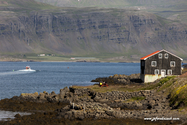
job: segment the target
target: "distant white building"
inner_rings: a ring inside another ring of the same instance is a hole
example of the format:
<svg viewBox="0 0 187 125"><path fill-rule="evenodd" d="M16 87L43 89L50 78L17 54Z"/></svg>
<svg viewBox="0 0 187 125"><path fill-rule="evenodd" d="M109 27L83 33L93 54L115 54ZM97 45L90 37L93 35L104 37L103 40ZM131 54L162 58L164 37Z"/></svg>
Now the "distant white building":
<svg viewBox="0 0 187 125"><path fill-rule="evenodd" d="M45 54L40 54L37 56L45 56Z"/></svg>

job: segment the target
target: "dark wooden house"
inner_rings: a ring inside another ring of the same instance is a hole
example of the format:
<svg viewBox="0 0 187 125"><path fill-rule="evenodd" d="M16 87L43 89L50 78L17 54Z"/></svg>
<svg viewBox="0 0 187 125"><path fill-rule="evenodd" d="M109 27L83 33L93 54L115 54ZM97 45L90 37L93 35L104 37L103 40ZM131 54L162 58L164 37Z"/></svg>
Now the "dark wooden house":
<svg viewBox="0 0 187 125"><path fill-rule="evenodd" d="M140 61L141 72L140 75L141 80L145 83L149 82L153 82L158 79L162 77L165 77L171 75L181 75L181 71L182 61L183 59L165 50L159 50L161 51L157 51L146 56L141 58Z"/></svg>

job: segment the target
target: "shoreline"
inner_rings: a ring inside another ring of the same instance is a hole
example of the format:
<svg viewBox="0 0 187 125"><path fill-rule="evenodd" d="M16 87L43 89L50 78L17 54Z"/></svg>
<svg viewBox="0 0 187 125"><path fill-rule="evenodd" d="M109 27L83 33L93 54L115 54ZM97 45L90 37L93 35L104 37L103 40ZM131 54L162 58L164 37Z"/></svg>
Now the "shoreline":
<svg viewBox="0 0 187 125"><path fill-rule="evenodd" d="M0 110L0 121L6 121L15 119L15 117L13 117L17 114L20 114L20 116L29 115L31 115L31 113L23 112L18 112L8 111Z"/></svg>
<svg viewBox="0 0 187 125"><path fill-rule="evenodd" d="M141 123L143 124L147 123L148 124L154 123L155 124L163 124L168 123L176 124L180 123L184 118L176 111L171 111L168 109L164 109L164 112L160 110L156 109L140 109L140 103L136 104L132 102L126 103L126 110L119 106L122 104L122 100L114 100L114 102L110 104L109 101L102 99L101 93L96 93L87 89L79 89L71 87L69 89L65 88L60 90L60 94L55 94L54 92L48 93L44 92L37 95L37 93L22 93L19 97L15 96L10 99L4 99L0 101L2 106L2 101L7 104L15 104L10 106L12 107L5 106L5 108L13 108L8 110L20 111L18 110L29 112L32 114L28 115L21 116L19 113L15 115L15 119L7 121L0 121L1 125L8 123L21 124L25 124L25 122L32 123L30 124L35 124L35 122L31 121L31 118L35 116L38 117L47 117L47 118L51 117L54 121L51 121L45 118L40 122L50 122L50 124L54 124L54 123L56 118L59 122L60 119L62 123L68 120L68 123L74 124L74 122L78 122L83 123L88 120L91 122L95 122L99 121L105 123L105 120L110 121L116 121L125 123L131 121L131 124ZM136 94L130 93L124 97L132 96L128 98L130 98L134 95L139 94L142 96L153 95L154 91L141 91L141 93L137 92ZM150 121L156 118L172 118L179 118L179 120L160 120ZM69 96L63 100L59 101L58 97L63 95ZM115 93L111 92L113 98L117 93L121 94L116 91ZM91 93L94 97L93 100L90 98L88 98ZM53 106L54 108L46 109L42 107L49 107ZM145 120L145 118L151 118L151 120ZM137 107L137 109L130 109ZM109 94L111 93L106 93Z"/></svg>
<svg viewBox="0 0 187 125"><path fill-rule="evenodd" d="M19 96L15 96L9 99L4 99L0 100L0 109L14 111L20 111L29 112L33 114L31 115L23 116L17 115L15 119L8 121L0 121L1 124L10 123L21 124L25 124L26 121L32 124L39 124L36 122L32 122L31 117L45 117L41 121L42 123L47 121L51 124L57 123L57 121L61 123L66 122L73 124L80 122L82 125L86 121L95 122L99 121L105 123L108 121L119 121L127 122L132 121L129 123L134 124L138 123L145 124L176 124L183 123L187 122L186 115L184 115L184 111L175 110L171 110L171 108L168 104L168 100L166 96L164 96L165 90L158 93L154 90L143 90L132 92L115 91L101 92L94 91L90 87L96 88L99 85L92 85L85 87L78 86L66 87L60 90L59 95L54 92L48 93L44 91L43 93L23 93ZM176 118L176 120L159 120L159 118L172 118ZM46 118L51 117L54 121ZM109 87L113 88L116 86L111 86ZM140 99L136 99L137 96Z"/></svg>
<svg viewBox="0 0 187 125"><path fill-rule="evenodd" d="M95 63L141 63L138 61L131 61L123 62L119 62L105 61L4 61L0 60L0 62L79 62L92 63L92 62Z"/></svg>
<svg viewBox="0 0 187 125"><path fill-rule="evenodd" d="M15 60L0 60L0 62L91 62L106 63L140 63L140 61L96 61L82 60L72 61L74 60L70 61L71 60L63 61L56 61L50 60L52 61L47 61L43 60L45 61L35 60L28 60L19 59ZM184 64L187 64L187 61L183 61Z"/></svg>
<svg viewBox="0 0 187 125"><path fill-rule="evenodd" d="M19 113L15 115L15 119L7 121L0 121L0 124L4 125L9 124L17 124L21 125L30 124L28 125L37 124L42 124L46 123L50 124L63 125L67 124L70 125L77 125L78 123L81 125L87 125L89 121L89 125L102 124L125 124L123 123L132 124L148 124L146 125L155 124L153 125L160 124L187 124L187 109L184 104L177 103L177 99L175 105L175 100L171 104L172 98L171 93L174 93L170 90L173 86L181 88L179 81L183 82L187 80L185 73L179 77L172 76L160 79L150 84L144 84L139 81L139 74L132 74L128 76L124 75L118 75L118 74L104 78L97 78L92 82L97 82L101 80L107 81L108 87L100 87L99 84L96 84L88 86L76 86L66 87L60 90L58 94L53 91L49 93L45 91L40 93L37 92L33 93L23 93L19 96L15 96L9 99L0 99L0 110L10 111L25 112L31 113L31 115L21 116ZM177 91L178 95L181 91Z"/></svg>

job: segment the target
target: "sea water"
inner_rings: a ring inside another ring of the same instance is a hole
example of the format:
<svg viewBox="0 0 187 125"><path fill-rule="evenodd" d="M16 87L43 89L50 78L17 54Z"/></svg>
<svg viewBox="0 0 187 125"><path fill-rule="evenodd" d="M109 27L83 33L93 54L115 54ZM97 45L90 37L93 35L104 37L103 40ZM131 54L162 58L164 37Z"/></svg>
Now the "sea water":
<svg viewBox="0 0 187 125"><path fill-rule="evenodd" d="M22 93L28 93L41 92L46 91L50 93L50 92L54 91L55 93L59 93L60 89L74 85L78 85L82 86L93 85L94 83L90 81L99 77L108 77L115 74L123 74L128 75L140 72L140 68L139 63L109 63L87 62L0 62L0 99L9 98L13 97L14 96L18 96ZM34 72L23 72L18 70L26 69L25 68L26 66L30 66L32 70L37 70Z"/></svg>
<svg viewBox="0 0 187 125"><path fill-rule="evenodd" d="M12 119L16 118L14 116L19 113L21 116L26 115L31 115L31 113L23 112L18 112L6 111L0 110L0 121L7 121L8 119L6 118Z"/></svg>
<svg viewBox="0 0 187 125"><path fill-rule="evenodd" d="M18 96L22 93L28 93L41 92L45 91L50 92L55 91L55 93L59 93L60 89L65 87L67 86L68 87L74 85L78 85L82 86L93 85L94 83L90 81L99 77L108 77L115 74L123 74L128 75L140 72L139 63L109 63L87 62L0 62L0 99L9 98L13 97L14 96ZM27 113L15 112L5 111L1 111L0 109L0 120L8 118L14 118L15 114L20 113L18 114L25 115L30 115ZM27 71L29 72L20 71L20 70L25 69L26 65L37 71L31 72Z"/></svg>

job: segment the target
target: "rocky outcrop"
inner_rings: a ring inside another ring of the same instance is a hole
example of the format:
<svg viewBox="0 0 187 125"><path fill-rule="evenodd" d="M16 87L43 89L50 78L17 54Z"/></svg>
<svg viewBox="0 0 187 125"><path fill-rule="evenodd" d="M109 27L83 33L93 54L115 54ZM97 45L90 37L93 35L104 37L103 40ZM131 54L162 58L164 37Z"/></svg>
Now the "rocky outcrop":
<svg viewBox="0 0 187 125"><path fill-rule="evenodd" d="M136 119L153 118L172 118L178 118L184 122L185 120L186 122L186 117L183 115L175 111L171 111L169 106L168 103L167 99L162 96L163 92L157 95L147 93L147 95L152 95L148 97L146 95L146 99L139 102L136 101L127 103L123 103L119 101L116 101L116 107L109 106L109 104L95 101L93 102L80 101L76 103L72 102L67 106L63 108L59 109L57 109L58 114L58 118L64 118L74 120L72 119L77 119L82 120L86 118L102 119L121 118L125 118L123 119L130 118ZM121 105L125 106L122 109ZM146 108L142 108L145 106L146 104Z"/></svg>
<svg viewBox="0 0 187 125"><path fill-rule="evenodd" d="M103 102L103 98L107 97L111 94L112 94L114 98L120 95L126 94L122 92L116 92L98 93L94 93L94 94L88 89L77 89L72 91L72 92L79 93L78 96L82 96L81 91L85 94L91 95L94 96L92 101L84 100L80 100L76 102L70 102L70 105L67 106L63 108L59 109L56 110L58 114L57 117L60 118L64 118L72 120L77 119L82 120L86 118L101 119L121 118L125 119L128 118L132 119L136 119L153 118L151 119L156 121L157 119L152 119L154 118L178 118L183 122L187 121L186 116L185 116L180 113L179 112L170 110L171 108L169 105L168 98L165 96L163 96L164 92L156 93L153 91L143 91L128 93L125 95L145 96L145 99L140 101L132 101L128 102L127 99L123 100L122 98L117 100L113 99L114 100L110 101L106 98Z"/></svg>
<svg viewBox="0 0 187 125"><path fill-rule="evenodd" d="M19 97L13 97L12 100L20 100L22 104L24 100L27 101L40 103L53 104L58 104L58 108L61 104L65 103L66 105L65 107L59 108L55 110L58 119L64 118L71 120L77 120L75 119L81 120L89 118L94 119L103 119L120 118L124 119L128 118L133 119L156 118L164 118L162 117L168 118L172 117L173 118L179 118L183 122L187 121L186 116L175 110L172 111L168 101L169 97L164 91L156 92L156 90L144 90L133 92L128 92L116 91L108 92L104 93L96 92L88 88L81 88L71 87L69 88L65 87L64 89L60 89L59 95L54 92L49 93L45 92L39 94L37 93L30 94L26 93L22 93ZM141 100L137 99L141 97Z"/></svg>
<svg viewBox="0 0 187 125"><path fill-rule="evenodd" d="M178 112L173 113L172 111L168 110L123 110L112 108L105 104L97 103L85 102L87 103L80 103L74 104L74 103L69 106L63 107L65 108L59 109L57 110L58 114L58 118L64 118L73 120L74 119L79 119L81 120L85 118L103 119L120 118L125 118L123 119L129 118L138 119L151 118L155 117L161 118L163 117L168 118L172 117L173 118L178 118L181 120L186 120L185 117L177 113Z"/></svg>
<svg viewBox="0 0 187 125"><path fill-rule="evenodd" d="M66 88L60 90L60 94L56 94L55 92L48 93L44 91L44 92L39 94L39 95L36 93L33 94L23 93L18 97L23 100L28 100L36 102L60 102L79 103L83 103L87 102L107 104L109 106L113 107L113 108L132 109L169 109L169 105L165 103L168 103L167 99L161 95L154 95L155 91L147 90L143 90L135 92L129 92L115 91L103 93L92 91L93 90L87 88L79 89L71 87L69 90L66 86ZM134 97L144 97L144 99L140 101L136 102L134 101L128 102L129 98L130 99Z"/></svg>
<svg viewBox="0 0 187 125"><path fill-rule="evenodd" d="M101 78L95 78L97 79L90 81L93 82L106 82L108 84L124 84L122 85L129 84L134 84L139 83L137 84L142 83L142 82L140 78L140 74L132 74L128 76L128 75L115 74L115 75L107 77Z"/></svg>

